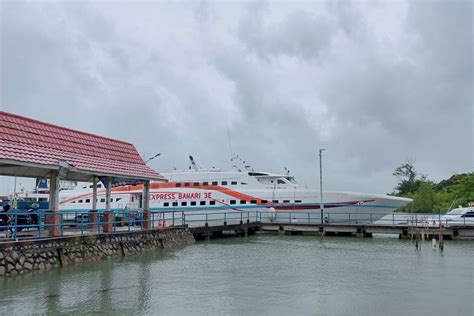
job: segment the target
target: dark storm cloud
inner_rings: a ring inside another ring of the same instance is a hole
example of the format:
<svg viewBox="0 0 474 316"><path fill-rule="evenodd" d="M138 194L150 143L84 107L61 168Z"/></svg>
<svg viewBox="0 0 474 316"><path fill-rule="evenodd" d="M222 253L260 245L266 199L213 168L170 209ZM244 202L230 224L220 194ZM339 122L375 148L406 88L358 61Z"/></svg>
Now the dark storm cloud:
<svg viewBox="0 0 474 316"><path fill-rule="evenodd" d="M194 154L203 167L215 165L224 167L229 155L229 135L233 150L261 169L280 171L287 166L302 183L315 184L317 172L317 149L325 146L325 174L328 187L335 189L387 192L392 190L395 180L391 174L396 166L407 159L415 160L419 170L436 179L473 169L472 4L467 1L441 2L353 2L283 3L265 2L219 3L204 1L192 6L181 3L71 3L1 2L1 65L0 104L4 110L86 131L134 142L141 153L149 157L160 151L164 154L151 165L161 171L186 167L187 154Z"/></svg>

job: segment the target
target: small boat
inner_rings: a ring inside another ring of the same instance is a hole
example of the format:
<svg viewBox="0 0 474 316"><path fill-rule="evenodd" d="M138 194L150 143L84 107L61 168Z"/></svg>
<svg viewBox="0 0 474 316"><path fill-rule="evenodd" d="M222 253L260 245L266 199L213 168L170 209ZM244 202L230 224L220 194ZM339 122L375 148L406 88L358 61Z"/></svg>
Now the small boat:
<svg viewBox="0 0 474 316"><path fill-rule="evenodd" d="M474 225L474 207L459 207L454 209L450 211L445 215L441 216L441 224L445 226L455 226Z"/></svg>

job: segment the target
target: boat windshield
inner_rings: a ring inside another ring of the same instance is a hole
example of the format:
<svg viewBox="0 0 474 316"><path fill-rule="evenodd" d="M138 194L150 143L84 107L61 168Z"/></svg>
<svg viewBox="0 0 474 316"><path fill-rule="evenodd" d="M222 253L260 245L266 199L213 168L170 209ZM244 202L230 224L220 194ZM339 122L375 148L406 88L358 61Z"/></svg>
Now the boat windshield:
<svg viewBox="0 0 474 316"><path fill-rule="evenodd" d="M454 209L447 213L449 215L461 215L465 213L466 211L467 210L459 209Z"/></svg>
<svg viewBox="0 0 474 316"><path fill-rule="evenodd" d="M286 177L287 180L293 184L297 184L297 181L292 177Z"/></svg>

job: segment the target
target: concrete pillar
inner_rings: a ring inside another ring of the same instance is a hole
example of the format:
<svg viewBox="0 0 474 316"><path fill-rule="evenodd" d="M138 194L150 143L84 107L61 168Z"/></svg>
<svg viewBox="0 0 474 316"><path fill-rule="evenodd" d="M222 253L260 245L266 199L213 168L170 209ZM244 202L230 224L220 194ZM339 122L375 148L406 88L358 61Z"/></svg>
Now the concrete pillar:
<svg viewBox="0 0 474 316"><path fill-rule="evenodd" d="M49 207L52 213L53 212L57 212L59 209L59 177L57 171L52 171L51 173L50 180Z"/></svg>
<svg viewBox="0 0 474 316"><path fill-rule="evenodd" d="M48 231L50 237L57 237L61 235L61 226L60 228L61 221L61 217L59 213L59 177L57 171L52 171L50 175L50 190L49 205L50 211L45 216L45 225L55 225L53 226L47 226Z"/></svg>
<svg viewBox="0 0 474 316"><path fill-rule="evenodd" d="M113 215L111 211L111 200L110 202L111 196L111 192L112 178L108 176L106 186L106 207L103 219L103 231L104 233L113 231L113 225L112 223L113 219Z"/></svg>
<svg viewBox="0 0 474 316"><path fill-rule="evenodd" d="M97 211L97 184L98 180L97 176L94 176L93 179L93 189L92 204L92 208L89 215L89 223L90 221L92 227L94 227L98 220Z"/></svg>
<svg viewBox="0 0 474 316"><path fill-rule="evenodd" d="M149 181L145 181L144 183L143 190L143 195L142 199L143 203L143 217L144 223L143 227L147 230L151 229L152 225L152 218L149 207L150 184L150 182Z"/></svg>

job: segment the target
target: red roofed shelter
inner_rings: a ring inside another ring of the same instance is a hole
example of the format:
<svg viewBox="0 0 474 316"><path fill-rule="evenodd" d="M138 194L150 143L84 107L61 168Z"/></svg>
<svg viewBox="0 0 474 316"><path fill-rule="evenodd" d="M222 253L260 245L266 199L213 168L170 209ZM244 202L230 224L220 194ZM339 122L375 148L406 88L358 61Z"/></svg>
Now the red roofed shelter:
<svg viewBox="0 0 474 316"><path fill-rule="evenodd" d="M149 181L166 181L162 176L147 166L133 145L129 143L74 130L35 120L6 112L0 111L0 175L24 177L50 178L50 209L53 213L53 223L60 223L58 212L59 205L58 196L60 180L93 182L93 210L96 210L97 186L97 177L106 177L109 183L103 183L106 187L106 214L110 212L111 181L118 179L136 180L144 183L143 205L145 228L150 227L145 219L150 218L149 207ZM49 231L50 235L57 236L59 232L59 226ZM104 233L112 226L104 225Z"/></svg>

